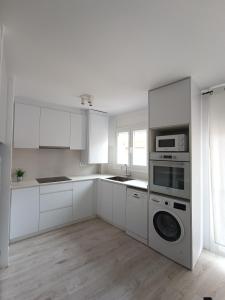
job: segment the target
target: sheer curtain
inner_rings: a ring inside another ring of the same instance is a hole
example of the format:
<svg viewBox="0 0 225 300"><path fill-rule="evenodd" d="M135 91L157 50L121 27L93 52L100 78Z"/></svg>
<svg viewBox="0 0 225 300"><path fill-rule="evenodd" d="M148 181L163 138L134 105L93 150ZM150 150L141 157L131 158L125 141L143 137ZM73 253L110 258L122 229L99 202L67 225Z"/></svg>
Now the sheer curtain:
<svg viewBox="0 0 225 300"><path fill-rule="evenodd" d="M212 251L225 255L225 91L224 86L213 90L213 94L205 96L203 112L205 112L205 117L203 114L203 142L204 146L203 151L203 161L205 162L204 171L204 178L203 178L205 190L205 196L204 198L206 206L204 213L206 230L208 229L208 244L208 248Z"/></svg>

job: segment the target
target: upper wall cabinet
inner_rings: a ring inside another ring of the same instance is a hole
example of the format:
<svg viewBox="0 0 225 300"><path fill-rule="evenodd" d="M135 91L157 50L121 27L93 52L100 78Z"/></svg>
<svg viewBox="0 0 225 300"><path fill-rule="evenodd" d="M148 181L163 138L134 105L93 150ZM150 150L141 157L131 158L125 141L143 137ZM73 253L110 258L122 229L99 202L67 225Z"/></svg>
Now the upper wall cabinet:
<svg viewBox="0 0 225 300"><path fill-rule="evenodd" d="M36 149L39 148L39 132L40 112L40 108L36 106L31 105L27 105L19 103L16 103L15 106L14 129L14 148L32 148Z"/></svg>
<svg viewBox="0 0 225 300"><path fill-rule="evenodd" d="M87 124L88 124L87 129L87 146L85 151L83 151L82 155L82 159L85 163L96 164L108 163L108 115L105 113L92 110L87 111L87 119L88 117Z"/></svg>
<svg viewBox="0 0 225 300"><path fill-rule="evenodd" d="M70 116L71 127L70 144L70 149L73 150L81 150L85 149L86 145L86 115L84 114L77 114L71 113Z"/></svg>
<svg viewBox="0 0 225 300"><path fill-rule="evenodd" d="M149 120L150 128L168 127L173 126L184 124L189 124L190 120L190 105L191 101L190 86L191 85L190 78L186 78L186 79L149 91Z"/></svg>
<svg viewBox="0 0 225 300"><path fill-rule="evenodd" d="M45 108L41 108L40 129L40 146L45 147L69 148L70 146L70 114L71 113L58 110Z"/></svg>

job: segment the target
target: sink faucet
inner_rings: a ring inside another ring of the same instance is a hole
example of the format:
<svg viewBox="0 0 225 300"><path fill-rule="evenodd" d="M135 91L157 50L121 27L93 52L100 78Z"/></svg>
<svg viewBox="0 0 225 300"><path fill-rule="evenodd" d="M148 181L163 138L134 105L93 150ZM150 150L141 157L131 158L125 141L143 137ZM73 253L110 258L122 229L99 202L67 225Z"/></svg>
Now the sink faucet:
<svg viewBox="0 0 225 300"><path fill-rule="evenodd" d="M128 165L126 164L124 164L125 168L125 173L126 177L130 177L131 176L131 172L128 171Z"/></svg>

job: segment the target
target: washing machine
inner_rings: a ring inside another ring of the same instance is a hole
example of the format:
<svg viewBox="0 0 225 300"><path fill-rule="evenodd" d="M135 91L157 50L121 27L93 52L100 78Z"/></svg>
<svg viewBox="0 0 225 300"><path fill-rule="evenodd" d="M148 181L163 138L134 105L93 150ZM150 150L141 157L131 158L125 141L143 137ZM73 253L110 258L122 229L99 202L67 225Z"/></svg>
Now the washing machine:
<svg viewBox="0 0 225 300"><path fill-rule="evenodd" d="M193 268L192 267L191 234L191 215L190 202L182 200L156 194L150 194L149 205L149 238L148 242L150 247L155 250L176 262L184 266L189 269Z"/></svg>

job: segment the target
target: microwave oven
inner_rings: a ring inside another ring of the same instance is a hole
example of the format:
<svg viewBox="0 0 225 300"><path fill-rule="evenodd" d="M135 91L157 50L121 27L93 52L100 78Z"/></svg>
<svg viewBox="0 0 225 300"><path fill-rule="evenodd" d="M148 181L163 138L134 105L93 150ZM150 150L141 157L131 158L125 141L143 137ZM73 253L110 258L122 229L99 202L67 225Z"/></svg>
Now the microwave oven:
<svg viewBox="0 0 225 300"><path fill-rule="evenodd" d="M160 136L156 136L156 152L183 152L187 151L187 135L183 134L175 134L173 135L168 135Z"/></svg>

